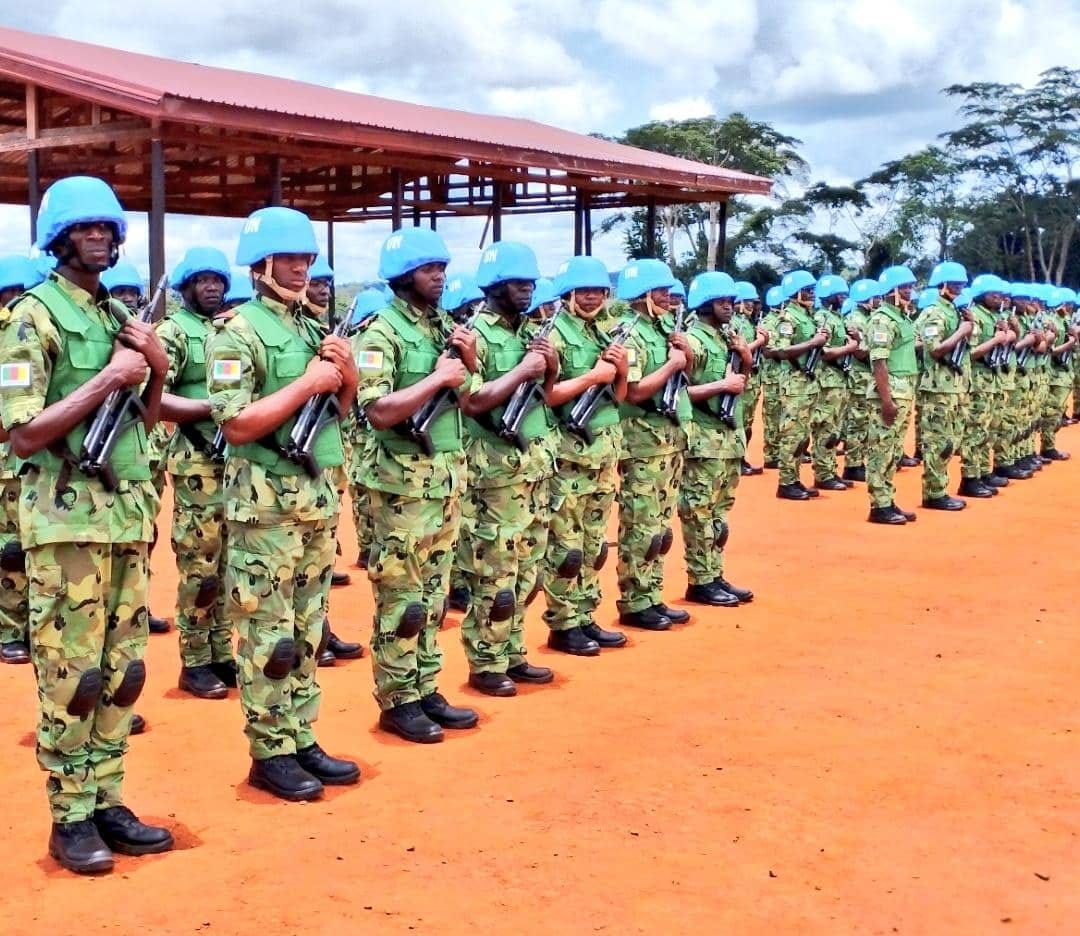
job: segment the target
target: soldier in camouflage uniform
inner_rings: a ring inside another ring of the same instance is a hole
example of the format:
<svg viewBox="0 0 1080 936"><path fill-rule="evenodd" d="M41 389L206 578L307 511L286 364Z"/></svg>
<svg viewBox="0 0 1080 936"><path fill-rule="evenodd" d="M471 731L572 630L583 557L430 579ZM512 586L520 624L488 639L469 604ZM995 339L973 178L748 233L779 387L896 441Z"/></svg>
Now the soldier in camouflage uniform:
<svg viewBox="0 0 1080 936"><path fill-rule="evenodd" d="M490 696L516 696L516 683L549 683L554 678L551 669L528 664L524 639L524 619L527 603L539 589L540 564L547 538L546 510L541 503L551 471L548 454L538 440L554 428L547 408L541 400L522 420L519 433L524 450L502 435L503 417L518 388L531 382L538 393L551 386L559 367L554 347L544 338L529 340L524 336L527 312L539 274L532 249L520 243L506 241L494 243L483 252L476 278L486 297L485 310L475 321L477 374L482 383L461 403L462 410L476 422L465 456L475 468L475 485L465 493L472 503L473 528L469 541L462 541L459 550L471 602L462 624L462 639L470 669L469 685Z"/></svg>
<svg viewBox="0 0 1080 936"><path fill-rule="evenodd" d="M852 482L865 482L869 423L876 399L869 359L869 319L881 301L881 286L876 280L862 279L852 285L849 298L852 308L846 319L846 327L859 335L859 345L853 353L850 396L845 425L845 467L842 480Z"/></svg>
<svg viewBox="0 0 1080 936"><path fill-rule="evenodd" d="M799 477L801 461L810 443L811 419L817 387L815 375L808 372L814 350L825 346L829 339L829 332L812 315L816 282L813 276L804 269L785 274L780 288L786 304L777 314L775 332L770 332L770 342L766 354L777 362L780 378L779 393L781 412L778 434L779 473L777 498L801 501L820 496L817 491L806 488ZM824 444L825 440L815 440L814 449Z"/></svg>
<svg viewBox="0 0 1080 936"><path fill-rule="evenodd" d="M1014 283L1009 285L1006 301L1006 308L1010 338L1000 375L1004 403L996 437L992 440L995 460L994 473L1009 481L1030 479L1034 472L1020 464L1022 425L1028 386L1026 368L1022 374L1018 361L1026 336L1026 329L1023 323L1026 317L1028 285Z"/></svg>
<svg viewBox="0 0 1080 936"><path fill-rule="evenodd" d="M779 322L779 313L782 306L782 292L779 286L774 286L766 291L766 310L761 319L761 327L768 336L763 352L763 359L761 363L762 413L762 432L764 469L775 469L779 468L779 429L781 409L781 362L770 355L769 350L775 339Z"/></svg>
<svg viewBox="0 0 1080 936"><path fill-rule="evenodd" d="M896 505L893 481L903 450L903 442L914 398L918 369L915 345L915 327L907 311L911 303L915 277L907 267L889 267L881 274L882 302L870 317L867 344L874 383L867 390L868 397L875 404L870 416L867 455L867 485L871 506L868 520L873 523L898 525L916 521L915 513L900 510Z"/></svg>
<svg viewBox="0 0 1080 936"><path fill-rule="evenodd" d="M23 460L20 525L29 582L30 635L39 693L38 762L49 778L46 786L53 820L49 851L64 867L81 874L111 870L114 851L137 855L167 851L174 843L168 830L143 824L123 803L124 758L134 702L145 684L144 652L147 635L147 549L158 504L145 455L146 431L158 418L167 358L150 325L132 320L100 284L100 273L115 263L127 229L123 212L111 189L98 178L68 177L52 184L41 202L37 246L58 258L57 270L4 313L0 338L0 418L16 455ZM144 419L132 422L119 436L110 460L115 489L78 468L83 441L96 412L113 391L136 393L143 382Z"/></svg>
<svg viewBox="0 0 1080 936"><path fill-rule="evenodd" d="M372 661L380 728L417 743L441 742L444 728L472 728L479 722L475 710L451 706L437 688L442 656L436 637L445 612L450 569L460 520L465 471L460 411L452 395L464 402L476 385L476 333L459 325L449 332L448 321L438 310L450 253L437 233L421 228L406 228L390 236L382 245L379 276L389 281L395 297L366 331L356 351L360 375L358 402L372 428L378 446L363 480L371 498L375 545L367 570L375 590L376 614L372 642ZM425 409L431 412L427 427L412 418Z"/></svg>
<svg viewBox="0 0 1080 936"><path fill-rule="evenodd" d="M689 443L680 486L678 510L683 532L688 582L686 600L704 605L734 607L754 599L751 591L733 586L724 578L723 555L729 533L727 515L733 505L741 474L746 441L740 399L752 368L752 353L747 342L730 324L738 288L730 276L721 272L706 272L694 278L689 291L688 304L697 314L697 321L688 333L693 355L688 395L694 408L694 417L688 428ZM730 412L723 408L733 402Z"/></svg>
<svg viewBox="0 0 1080 936"><path fill-rule="evenodd" d="M666 630L689 619L687 612L671 608L662 601L663 558L673 545L672 517L675 507L687 432L693 414L684 387L677 394L673 413L660 412L665 383L692 366L692 353L685 333L662 331L661 320L668 310L669 290L675 280L664 262L648 259L631 262L619 275L616 297L629 303L633 314L624 318L627 328L633 322L635 327L627 342L629 353L626 400L621 404L623 440L620 460L618 576L621 594L618 604L622 624L650 630Z"/></svg>
<svg viewBox="0 0 1080 936"><path fill-rule="evenodd" d="M20 542L19 519L20 485L17 462L4 433L0 432L0 483L0 496L2 507L0 518L0 662L11 664L25 664L30 662L27 587L24 552ZM18 256L0 257L0 309L6 308L20 296L34 276L25 257Z"/></svg>
<svg viewBox="0 0 1080 936"><path fill-rule="evenodd" d="M752 365L746 377L747 383L739 403L744 422L747 447L753 436L753 425L762 389L764 357L764 347L768 340L768 333L758 324L761 314L761 302L755 287L750 282L740 281L735 284L738 291L732 323L733 328L747 344L751 355ZM741 474L745 476L761 475L764 469L751 465L744 454L741 465Z"/></svg>
<svg viewBox="0 0 1080 936"><path fill-rule="evenodd" d="M167 466L174 497L171 543L178 569L176 612L181 664L178 688L200 699L224 699L229 687L237 687L237 667L233 657L232 630L226 615L222 582L225 576L224 473L224 445L215 446L217 431L211 416L206 377L206 344L211 332L211 319L218 311L231 281L229 262L223 253L215 248L197 247L189 249L172 274L171 285L183 298L183 306L158 324L157 331L170 361L162 409L164 417L178 426L168 448Z"/></svg>
<svg viewBox="0 0 1080 936"><path fill-rule="evenodd" d="M207 385L211 414L228 444L223 480L227 528L224 588L227 619L239 634L240 697L252 761L248 783L285 800L312 800L322 795L324 784L355 784L361 775L356 763L328 756L317 743L312 726L318 716L321 692L316 677L318 654L329 635L326 609L334 556L340 490L344 488L344 454L338 422L329 422L315 438L310 452L320 469L312 478L285 448L304 404L322 394L336 394L340 413L353 405L357 369L347 340L328 334L303 303L309 268L318 250L310 219L294 209L272 207L258 210L246 220L237 248L236 264L252 269L257 298L215 318L206 353Z"/></svg>
<svg viewBox="0 0 1080 936"><path fill-rule="evenodd" d="M1040 405L1041 376L1040 372L1041 360L1048 346L1046 331L1043 327L1039 295L1041 287L1037 285L1029 285L1020 291L1025 294L1017 298L1020 332L1015 347L1017 352L1016 381L1018 402L1015 456L1014 464L1023 471L1032 474L1043 469L1043 461L1034 451L1034 433Z"/></svg>
<svg viewBox="0 0 1080 936"><path fill-rule="evenodd" d="M849 379L854 353L859 343L857 334L850 334L841 312L842 305L848 294L848 286L842 277L829 274L820 278L815 288L815 296L820 306L819 321L828 331L828 341L822 348L822 359L815 372L817 386L810 422L811 434L814 440L813 453L815 489L835 491L845 490L851 485L839 478L836 450L842 437L850 394Z"/></svg>
<svg viewBox="0 0 1080 936"><path fill-rule="evenodd" d="M1061 423L1071 386L1071 360L1076 340L1070 329L1071 318L1075 309L1076 294L1070 289L1060 288L1053 291L1050 302L1050 316L1056 330L1056 337L1050 349L1048 365L1048 390L1041 416L1041 457L1045 460L1058 461L1067 460L1070 456L1056 448L1056 434Z"/></svg>
<svg viewBox="0 0 1080 936"><path fill-rule="evenodd" d="M916 330L921 340L924 369L917 392L918 416L922 428L921 441L923 459L922 502L927 509L954 511L963 509L967 503L947 494L949 462L953 454L959 452L964 433L965 410L970 382L970 359L968 347L974 328L969 314L958 310L954 304L969 280L962 265L945 261L934 268L929 287L937 292L934 302L921 312L916 321ZM961 493L976 497L992 496L993 490L984 486L977 477L961 488Z"/></svg>

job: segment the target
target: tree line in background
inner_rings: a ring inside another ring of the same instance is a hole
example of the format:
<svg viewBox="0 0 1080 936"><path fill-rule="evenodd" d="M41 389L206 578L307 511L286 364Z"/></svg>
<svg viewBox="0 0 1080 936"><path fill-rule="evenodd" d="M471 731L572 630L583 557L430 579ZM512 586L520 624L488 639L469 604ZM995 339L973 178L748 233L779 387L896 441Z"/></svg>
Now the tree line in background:
<svg viewBox="0 0 1080 936"><path fill-rule="evenodd" d="M975 271L996 273L1008 279L1073 284L1080 282L1080 250L1077 239L1080 199L1080 70L1058 67L1045 71L1033 87L986 82L949 86L942 93L957 101L960 126L918 151L888 163L851 185L837 186L812 180L811 168L799 152L801 141L740 113L676 121L654 121L627 131L618 142L774 178L774 193L770 199L736 197L730 201L726 257L718 258L719 205L697 204L657 207L656 250L685 281L706 269L722 268L763 288L776 283L787 269L803 267L855 276L875 276L886 266L903 262L923 274L942 258L956 259ZM607 217L600 232L622 230L628 256L646 256L646 213L643 209Z"/></svg>

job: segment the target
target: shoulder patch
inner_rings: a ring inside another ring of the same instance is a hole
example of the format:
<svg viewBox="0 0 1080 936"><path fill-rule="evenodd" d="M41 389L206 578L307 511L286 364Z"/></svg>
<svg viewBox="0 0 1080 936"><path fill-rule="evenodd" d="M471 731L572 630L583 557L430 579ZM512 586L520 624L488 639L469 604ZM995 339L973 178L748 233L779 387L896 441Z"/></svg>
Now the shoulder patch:
<svg viewBox="0 0 1080 936"><path fill-rule="evenodd" d="M887 331L878 330L873 332L873 340L876 342L887 342L889 339L889 335Z"/></svg>
<svg viewBox="0 0 1080 936"><path fill-rule="evenodd" d="M786 337L791 337L794 333L794 327L792 323L783 320L779 325L778 330L780 334Z"/></svg>
<svg viewBox="0 0 1080 936"><path fill-rule="evenodd" d="M937 338L940 334L940 328L936 325L929 325L924 330L924 338Z"/></svg>
<svg viewBox="0 0 1080 936"><path fill-rule="evenodd" d="M223 328L236 314L235 309L232 309L217 313L212 320L212 324L217 328Z"/></svg>
<svg viewBox="0 0 1080 936"><path fill-rule="evenodd" d="M213 376L214 381L226 383L239 381L242 376L242 362L237 359L220 359L214 361Z"/></svg>
<svg viewBox="0 0 1080 936"><path fill-rule="evenodd" d="M638 357L637 350L632 346L626 346L627 362L630 366L636 365L638 361Z"/></svg>
<svg viewBox="0 0 1080 936"><path fill-rule="evenodd" d="M358 352L356 356L356 363L359 370L378 370L382 368L384 363L384 352L381 350L366 349Z"/></svg>
<svg viewBox="0 0 1080 936"><path fill-rule="evenodd" d="M30 388L31 384L31 364L23 362L0 365L0 389Z"/></svg>

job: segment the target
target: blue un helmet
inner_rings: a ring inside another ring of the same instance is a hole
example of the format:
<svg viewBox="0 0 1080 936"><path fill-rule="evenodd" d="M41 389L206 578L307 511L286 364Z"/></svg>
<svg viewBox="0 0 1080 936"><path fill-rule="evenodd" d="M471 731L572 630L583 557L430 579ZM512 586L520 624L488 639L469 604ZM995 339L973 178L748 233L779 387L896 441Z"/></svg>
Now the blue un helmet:
<svg viewBox="0 0 1080 936"><path fill-rule="evenodd" d="M334 280L334 272L325 258L320 253L309 269L309 280Z"/></svg>
<svg viewBox="0 0 1080 936"><path fill-rule="evenodd" d="M390 235L384 242L380 250L379 277L387 282L402 277L427 264L436 263L448 264L450 260L450 253L442 237L436 232L426 228L412 227L399 230Z"/></svg>
<svg viewBox="0 0 1080 936"><path fill-rule="evenodd" d="M821 277L815 285L815 297L819 303L826 299L849 294L849 288L847 282L840 276L832 274L826 274Z"/></svg>
<svg viewBox="0 0 1080 936"><path fill-rule="evenodd" d="M440 303L441 307L447 310L453 310L470 303L481 301L485 298L483 292L476 284L475 278L470 274L463 273L451 276L447 280Z"/></svg>
<svg viewBox="0 0 1080 936"><path fill-rule="evenodd" d="M973 279L969 288L974 300L989 293L1000 293L1005 296L1009 296L1011 289L1010 284L993 274L980 274Z"/></svg>
<svg viewBox="0 0 1080 936"><path fill-rule="evenodd" d="M1021 299L1036 299L1035 284L1017 282L1010 284L1009 294L1014 298Z"/></svg>
<svg viewBox="0 0 1080 936"><path fill-rule="evenodd" d="M526 312L527 316L536 314L543 305L555 303L559 300L559 295L556 291L554 281L544 277L536 279L532 300Z"/></svg>
<svg viewBox="0 0 1080 936"><path fill-rule="evenodd" d="M26 257L19 255L0 256L0 292L16 288L23 290L30 288L30 283L34 276L30 260Z"/></svg>
<svg viewBox="0 0 1080 936"><path fill-rule="evenodd" d="M135 266L130 261L120 260L111 268L103 273L100 278L101 285L109 291L122 288L130 288L138 290L141 296L144 292L144 279Z"/></svg>
<svg viewBox="0 0 1080 936"><path fill-rule="evenodd" d="M938 288L947 283L968 285L969 277L966 269L962 264L951 261L946 261L937 264L931 273L928 283L928 287Z"/></svg>
<svg viewBox="0 0 1080 936"><path fill-rule="evenodd" d="M882 296L882 288L880 283L876 280L864 278L855 281L851 286L849 295L851 300L858 304L864 304Z"/></svg>
<svg viewBox="0 0 1080 936"><path fill-rule="evenodd" d="M935 304L938 299L938 294L936 289L928 287L920 291L916 303L917 310L921 311L926 309Z"/></svg>
<svg viewBox="0 0 1080 936"><path fill-rule="evenodd" d="M796 270L788 273L783 277L780 286L782 301L788 301L800 292L806 290L813 290L816 285L816 281L812 274L805 270Z"/></svg>
<svg viewBox="0 0 1080 936"><path fill-rule="evenodd" d="M250 267L271 256L282 254L309 254L313 259L319 252L313 227L309 218L301 212L287 207L273 206L254 211L246 220L237 245L236 262L239 266Z"/></svg>
<svg viewBox="0 0 1080 936"><path fill-rule="evenodd" d="M1077 295L1073 290L1066 287L1058 287L1051 292L1048 304L1049 308L1056 309L1068 304L1075 304L1077 300Z"/></svg>
<svg viewBox="0 0 1080 936"><path fill-rule="evenodd" d="M850 295L843 300L840 311L842 316L847 316L856 308L856 302Z"/></svg>
<svg viewBox="0 0 1080 936"><path fill-rule="evenodd" d="M715 271L710 271L699 274L692 280L686 305L692 310L697 310L703 306L710 305L713 300L727 298L735 300L738 292L737 285L731 276L723 272Z"/></svg>
<svg viewBox="0 0 1080 936"><path fill-rule="evenodd" d="M369 289L364 290L357 295L349 328L355 328L367 321L388 305L380 289Z"/></svg>
<svg viewBox="0 0 1080 936"><path fill-rule="evenodd" d="M675 278L673 284L670 288L670 295L679 298L685 302L687 298L687 292L685 287L681 280Z"/></svg>
<svg viewBox="0 0 1080 936"><path fill-rule="evenodd" d="M254 294L248 270L239 271L233 270L231 274L231 282L222 300L222 306L230 308L251 301Z"/></svg>
<svg viewBox="0 0 1080 936"><path fill-rule="evenodd" d="M483 252L476 274L476 282L481 289L486 291L502 283L517 280L536 282L540 277L536 256L533 249L522 243L513 241L499 241L493 243Z"/></svg>
<svg viewBox="0 0 1080 936"><path fill-rule="evenodd" d="M964 288L958 295L954 302L954 306L958 309L967 309L971 304L973 300L973 296L971 290L968 288Z"/></svg>
<svg viewBox="0 0 1080 936"><path fill-rule="evenodd" d="M45 254L39 254L36 256L31 256L29 262L32 275L31 281L26 284L27 290L45 281L56 266L56 258Z"/></svg>
<svg viewBox="0 0 1080 936"><path fill-rule="evenodd" d="M56 180L46 191L40 204L36 245L42 252L51 252L50 248L62 234L76 224L102 222L113 225L115 230L113 266L118 258L118 247L126 239L127 225L123 210L112 188L100 178L88 176L72 176Z"/></svg>
<svg viewBox="0 0 1080 936"><path fill-rule="evenodd" d="M675 284L675 279L668 265L662 261L648 258L631 261L619 274L616 289L616 298L625 301L631 301L639 299L655 289L670 288Z"/></svg>
<svg viewBox="0 0 1080 936"><path fill-rule="evenodd" d="M758 291L754 285L747 281L736 281L736 301L741 303L744 302L756 302L761 300Z"/></svg>
<svg viewBox="0 0 1080 936"><path fill-rule="evenodd" d="M611 284L609 272L603 262L591 256L574 256L563 263L557 270L555 280L555 289L560 296L566 296L578 289L610 289Z"/></svg>
<svg viewBox="0 0 1080 936"><path fill-rule="evenodd" d="M769 309L776 309L783 303L783 294L780 286L773 286L766 291L765 304Z"/></svg>
<svg viewBox="0 0 1080 936"><path fill-rule="evenodd" d="M882 296L888 295L898 288L910 285L915 285L917 281L912 271L906 266L899 265L889 267L882 271L878 281L882 288Z"/></svg>
<svg viewBox="0 0 1080 936"><path fill-rule="evenodd" d="M232 273L230 265L224 253L215 247L193 247L188 249L172 273L169 285L175 290L179 291L192 279L202 273L212 273L220 277L227 293L232 283ZM289 251L300 253L301 251Z"/></svg>

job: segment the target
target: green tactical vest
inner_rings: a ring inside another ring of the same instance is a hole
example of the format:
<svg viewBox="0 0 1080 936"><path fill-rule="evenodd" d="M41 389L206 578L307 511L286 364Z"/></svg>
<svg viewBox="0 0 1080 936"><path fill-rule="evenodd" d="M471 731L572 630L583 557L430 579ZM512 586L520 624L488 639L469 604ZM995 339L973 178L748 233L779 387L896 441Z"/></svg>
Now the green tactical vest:
<svg viewBox="0 0 1080 936"><path fill-rule="evenodd" d="M660 330L658 323L650 321L643 317L639 321L634 334L635 343L643 346L645 357L642 368L643 375L648 375L664 365L668 357L668 349L667 336ZM657 407L661 404L663 387L651 399L651 405L644 407L626 402L620 403L620 411L623 417L639 417L651 422L669 422L666 417L657 412ZM693 411L687 394L684 389L679 395L677 402L677 413L680 424L686 426L692 418Z"/></svg>
<svg viewBox="0 0 1080 936"><path fill-rule="evenodd" d="M795 326L795 332L792 338L791 344L800 344L812 339L819 328L813 316L796 303L792 302L785 309ZM785 360L780 362L790 370L802 373L805 367L810 352L806 351L795 360Z"/></svg>
<svg viewBox="0 0 1080 936"><path fill-rule="evenodd" d="M728 348L720 341L712 327L699 324L691 330L693 335L703 346L707 354L706 364L696 383L704 384L723 380L727 375ZM694 423L715 432L728 432L732 431L716 414L715 410L720 396L713 396L703 405L694 406ZM735 420L738 426L742 421L742 399L741 395L736 398Z"/></svg>
<svg viewBox="0 0 1080 936"><path fill-rule="evenodd" d="M255 330L267 350L267 373L259 396L266 397L290 384L303 375L309 362L317 352L320 338L316 323L312 319L307 340L286 328L274 313L256 299L237 307L235 314L244 318ZM296 412L272 434L276 448L257 442L229 447L229 454L262 466L267 472L279 476L294 476L305 470L280 452L287 442L296 420ZM335 467L345 463L339 423L326 426L316 439L313 455L322 467Z"/></svg>
<svg viewBox="0 0 1080 936"><path fill-rule="evenodd" d="M916 335L914 322L897 309L887 303L882 303L879 310L889 317L897 326L900 337L898 342L891 348L887 363L889 374L895 376L915 377L918 373L918 363L915 346Z"/></svg>
<svg viewBox="0 0 1080 936"><path fill-rule="evenodd" d="M860 308L855 308L847 318L847 322L855 326L864 337L868 330L869 318L872 313L868 313ZM861 376L869 373L871 369L869 360L861 360L853 355L852 360L852 372Z"/></svg>
<svg viewBox="0 0 1080 936"><path fill-rule="evenodd" d="M401 389L414 385L431 374L442 351L432 340L392 304L380 312L380 319L393 327L404 347L395 389ZM463 450L462 418L460 411L456 406L439 415L431 427L431 439L436 453ZM422 454L421 446L390 428L374 432L382 447L392 452Z"/></svg>
<svg viewBox="0 0 1080 936"><path fill-rule="evenodd" d="M491 320L495 317L493 313L491 319L483 315L475 322L475 331L488 342L489 360L485 372L485 381L495 380L509 372L521 362L526 352L526 342L519 334L510 331L500 320L497 324ZM548 418L549 411L544 404L533 408L525 418L521 427L522 434L530 442L548 432L553 427ZM505 445L511 445L488 427L498 427L501 423L505 404L492 409L485 420L476 424L480 434L486 439Z"/></svg>
<svg viewBox="0 0 1080 936"><path fill-rule="evenodd" d="M566 313L559 316L554 327L565 342L565 349L561 360L562 378L567 380L583 375L594 367L604 349L578 316ZM589 427L593 432L617 424L620 420L619 408L606 394L602 398L589 422ZM558 413L563 422L568 420L574 404L572 400L559 408Z"/></svg>
<svg viewBox="0 0 1080 936"><path fill-rule="evenodd" d="M175 395L189 399L202 400L208 399L206 372L205 342L210 330L210 321L184 308L173 314L171 318L184 334L187 340L187 357L184 369L177 377L172 390ZM195 431L209 442L213 439L217 428L210 418L191 424Z"/></svg>
<svg viewBox="0 0 1080 936"><path fill-rule="evenodd" d="M28 292L46 306L54 323L62 334L62 351L54 364L45 402L46 407L69 396L105 368L111 357L119 324L112 332L87 316L60 286L48 279ZM147 449L147 435L141 418L120 434L111 458L111 465L118 479L132 481L147 481L151 477ZM43 448L25 461L42 472L58 474L66 462L57 453ZM63 441L75 459L80 455L84 438L95 415L95 411L70 431Z"/></svg>

